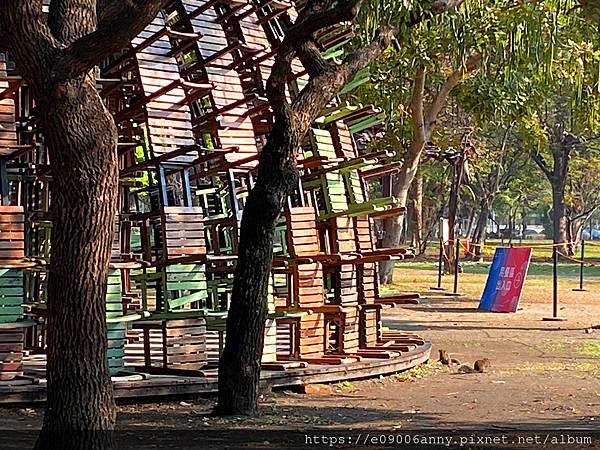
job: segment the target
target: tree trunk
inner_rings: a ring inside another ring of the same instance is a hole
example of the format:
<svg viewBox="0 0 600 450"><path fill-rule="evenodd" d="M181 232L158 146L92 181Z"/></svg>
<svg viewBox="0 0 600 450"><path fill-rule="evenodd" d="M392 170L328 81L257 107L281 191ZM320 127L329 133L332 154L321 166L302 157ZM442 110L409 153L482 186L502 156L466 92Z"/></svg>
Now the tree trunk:
<svg viewBox="0 0 600 450"><path fill-rule="evenodd" d="M411 245L418 250L421 249L423 236L423 177L420 172L416 177L413 183L413 228Z"/></svg>
<svg viewBox="0 0 600 450"><path fill-rule="evenodd" d="M464 168L464 150L462 147L459 159L454 163L453 178L453 182L449 202L448 212L449 235L449 242L447 246L446 253L447 257L444 261L445 265L445 273L454 274L454 266L455 250L456 244L455 239L459 237L459 234L456 229L460 189L462 181Z"/></svg>
<svg viewBox="0 0 600 450"><path fill-rule="evenodd" d="M227 339L219 364L219 390L218 403L215 412L221 415L233 415L237 414L256 415L258 406L260 369L264 339L264 326L267 316L267 293L273 254L273 245L275 226L284 206L287 196L296 185L298 173L292 153L298 146L305 131L292 128L288 119L276 121L275 126L261 155L257 180L244 207L233 292L227 320Z"/></svg>
<svg viewBox="0 0 600 450"><path fill-rule="evenodd" d="M564 252L567 251L567 223L565 199L565 187L569 169L570 153L573 146L580 141L574 136L564 132L562 126L555 126L551 142L553 164L550 166L539 152L532 153L533 160L540 168L546 176L552 187L552 212L553 240L554 244L560 244L559 249Z"/></svg>
<svg viewBox="0 0 600 450"><path fill-rule="evenodd" d="M409 193L410 197L408 201L406 206L405 225L404 224L405 229L404 234L401 240L401 244L407 244L411 246L413 245L414 233L414 200L412 197L413 193L411 188Z"/></svg>
<svg viewBox="0 0 600 450"><path fill-rule="evenodd" d="M106 314L106 283L117 197L118 171L116 147L117 131L113 120L97 93L92 79L83 77L65 84L53 98L41 98L38 102L45 134L50 150L52 178L52 257L50 263L48 290L48 304L47 403L42 432L36 448L48 448L60 438L61 448L106 448L106 433L76 433L88 430L112 430L116 419L112 385L108 370ZM62 433L50 441L43 433Z"/></svg>
<svg viewBox="0 0 600 450"><path fill-rule="evenodd" d="M563 244L567 242L567 223L565 199L564 188L564 184L557 181L552 185L552 211L553 233L553 240L554 244ZM566 244L559 249L565 251Z"/></svg>
<svg viewBox="0 0 600 450"><path fill-rule="evenodd" d="M468 59L465 64L450 74L446 79L433 99L427 112L424 111L425 86L426 70L424 66L420 66L415 77L410 104L413 139L399 171L395 177L391 194L398 198L398 206L406 206L406 202L408 191L417 173L422 153L433 130L439 114L445 105L452 90L479 66L481 58L479 54L475 54ZM402 235L402 218L384 220L384 232L383 247L393 248L398 246ZM394 262L380 262L379 267L379 277L381 283L392 283Z"/></svg>
<svg viewBox="0 0 600 450"><path fill-rule="evenodd" d="M477 244L474 249L474 259L478 260L482 260L482 249L481 245L485 240L487 228L487 220L489 213L489 204L487 200L483 200L480 205L480 209L479 213L476 227L473 236L472 240L474 244Z"/></svg>
<svg viewBox="0 0 600 450"><path fill-rule="evenodd" d="M476 208L472 207L469 211L468 221L467 222L467 226L463 234L467 237L471 236L473 228L473 224L475 219L476 212Z"/></svg>
<svg viewBox="0 0 600 450"><path fill-rule="evenodd" d="M507 233L508 231L508 245L512 245L513 236L514 232L514 228L515 216L514 218L515 213L513 209L509 209L508 222L508 228Z"/></svg>
<svg viewBox="0 0 600 450"><path fill-rule="evenodd" d="M71 77L70 66L55 66L62 49L81 36L87 35L97 28L95 3L64 1L51 3L48 24L53 36L49 43L48 29L44 38L35 33L30 37L11 40L10 49L19 70L31 88L50 155L52 192L51 213L53 225L51 237L52 256L49 264L47 340L47 402L42 430L36 448L103 449L112 447L110 430L114 428L116 418L112 386L107 362L106 283L115 214L117 209L118 166L117 159L117 130L97 91L93 70ZM15 27L23 26L22 17L38 18L41 14L41 2L10 2L4 21ZM33 20L28 26L33 29L41 25Z"/></svg>
<svg viewBox="0 0 600 450"><path fill-rule="evenodd" d="M394 176L392 182L392 194L397 200L398 206L406 206L408 194L410 187L418 166L419 158L413 160L411 164L404 163L400 173ZM383 219L383 227L382 248L395 248L399 246L403 231L404 215ZM379 279L382 284L389 284L393 282L393 271L395 264L393 261L383 261L379 263Z"/></svg>

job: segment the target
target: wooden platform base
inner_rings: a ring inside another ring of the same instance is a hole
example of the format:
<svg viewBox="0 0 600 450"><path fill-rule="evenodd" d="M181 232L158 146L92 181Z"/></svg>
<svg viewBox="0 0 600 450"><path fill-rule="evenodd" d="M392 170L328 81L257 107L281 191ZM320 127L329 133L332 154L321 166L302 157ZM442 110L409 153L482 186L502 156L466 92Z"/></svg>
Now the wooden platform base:
<svg viewBox="0 0 600 450"><path fill-rule="evenodd" d="M282 388L313 383L328 383L356 379L375 377L409 369L428 360L431 350L431 344L426 342L407 351L397 351L390 357L385 358L369 357L357 361L343 362L339 364L308 364L304 367L293 368L288 366L285 370L263 370L261 376L261 386L265 389ZM113 377L116 399L130 399L195 394L213 394L218 391L217 369L208 369L196 374L151 374L145 373L141 376L127 372L120 376ZM9 382L0 382L0 405L40 403L46 400L46 380L41 376L39 356L37 356L34 367L38 378L35 383ZM24 361L25 372L28 371L30 361L26 357Z"/></svg>

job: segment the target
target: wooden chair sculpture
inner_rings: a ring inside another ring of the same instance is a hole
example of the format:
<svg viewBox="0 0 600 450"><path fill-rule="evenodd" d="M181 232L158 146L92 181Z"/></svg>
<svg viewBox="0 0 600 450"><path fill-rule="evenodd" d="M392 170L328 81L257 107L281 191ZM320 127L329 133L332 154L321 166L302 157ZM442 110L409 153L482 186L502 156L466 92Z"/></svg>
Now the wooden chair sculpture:
<svg viewBox="0 0 600 450"><path fill-rule="evenodd" d="M23 374L23 350L25 329L33 323L23 320L24 316L23 304L24 300L24 286L23 271L37 265L25 259L24 248L24 217L23 208L18 206L0 206L0 381L6 381L13 380Z"/></svg>
<svg viewBox="0 0 600 450"><path fill-rule="evenodd" d="M406 304L418 304L419 294L400 294L382 297L380 296L376 262L388 260L395 253L400 255L400 259L415 257L406 249L383 249L379 251L373 248L372 229L368 215L353 218L354 222L357 250L363 257L363 262L358 265L360 290L359 302L361 311L361 348L369 350L382 350L386 351L393 350L407 351L413 349L417 345L422 345L423 340L410 334L388 334L381 331L381 309Z"/></svg>
<svg viewBox="0 0 600 450"><path fill-rule="evenodd" d="M330 263L339 267L341 255L336 252L328 254L322 251L317 228L315 211L313 207L293 207L286 210L287 234L289 254L288 258L276 258L276 264L284 263L285 268L276 267L272 272L280 278L275 290L276 296L276 310L280 318L277 319L280 354L280 359L298 359L303 361L330 364L342 363L358 346L358 328L353 335L353 319L356 315L357 306L340 303L339 290L332 295L331 301L327 301L324 270Z"/></svg>
<svg viewBox="0 0 600 450"><path fill-rule="evenodd" d="M0 158L4 159L14 153L17 149L17 138L15 118L15 108L14 93L18 86L23 81L18 77L9 77L7 72L6 55L0 52Z"/></svg>
<svg viewBox="0 0 600 450"><path fill-rule="evenodd" d="M128 311L124 296L123 287L130 271L141 268L142 264L133 260L124 260L121 255L120 240L120 224L118 216L115 221L115 231L107 279L106 312L108 347L107 354L110 374L116 377L124 368L125 347L127 339L128 324L132 321L143 318L140 314L134 311ZM39 352L45 351L46 342L45 329L45 320L47 316L47 307L45 299L45 293L46 285L40 287L36 285L36 289L41 289L44 295L35 299L27 305L29 311L27 315L38 320L30 321L29 334L27 344L30 349ZM35 260L39 263L30 269L39 274L40 266L45 267L49 261L48 257L39 257Z"/></svg>
<svg viewBox="0 0 600 450"><path fill-rule="evenodd" d="M134 322L134 328L142 330L144 335L144 370L157 370L153 363L158 359L158 371L198 370L206 364L206 318L211 314L205 302L207 297L206 267L206 251L201 209L196 207L164 207L156 214L145 215L142 231L145 251L145 260L150 264L150 269L146 269L144 274L132 278L142 287L142 309L145 316L143 320ZM161 344L159 350L151 348L151 339L158 333ZM216 317L225 314L212 311ZM153 237L155 246L149 245ZM152 289L155 296L148 295ZM153 356L153 351L158 354L158 358Z"/></svg>
<svg viewBox="0 0 600 450"><path fill-rule="evenodd" d="M236 149L225 156L226 162L235 163L236 167L255 167L258 153L251 117L255 109L247 107L250 99L245 97L239 75L234 69L234 52L251 52L260 50L240 41L229 42L223 30L216 1L183 0L177 3L175 13L177 27L202 36L195 45L186 49L179 55L180 69L185 77L211 85L212 89L208 90L205 95L193 102L194 120L194 128L198 139L209 140L215 147Z"/></svg>
<svg viewBox="0 0 600 450"><path fill-rule="evenodd" d="M97 78L99 93L114 117L119 130L120 184L120 217L107 281L106 310L109 368L113 377L125 373L128 366L141 366L141 371L211 377L226 337L226 320L231 300L240 222L245 202L253 184L259 154L274 120L264 95L277 46L304 3L284 0L174 0L122 51L102 63ZM384 152L360 156L353 135L379 123L382 117L376 108L335 101L318 117L300 151L298 162L302 178L277 229L262 362L264 369L283 370L315 364L338 364L366 358L387 358L420 345L423 341L409 334L384 332L381 325L381 309L413 301L405 296L379 297L376 270L378 261L407 259L413 255L406 249L374 249L370 229L372 219L401 213L391 197L372 198L366 182L389 169L390 156ZM35 267L36 277L27 275L26 290L33 292L23 302L23 269L30 270L24 254L49 261L51 224L48 214L51 176L42 140L25 139L16 132L15 99L23 112L34 103L24 99L28 87L15 96L20 79L8 76L3 57L0 53L0 202L25 204L26 248L19 256L2 257L19 240L14 230L6 234L3 225L24 222L0 208L0 379L14 378L21 372L22 329L26 329L21 304L35 301L44 315L44 267ZM314 37L326 61L343 56L342 46L352 35L352 28L343 24L316 33ZM298 58L293 60L286 95L291 102L306 84L308 77ZM368 71L362 71L341 91L345 94L368 80ZM44 331L30 333L33 348L44 349ZM23 165L28 182L15 182L15 163ZM18 146L36 141L36 150ZM6 176L5 163L9 163L10 185ZM141 233L128 233L128 223ZM137 242L132 250L126 243Z"/></svg>

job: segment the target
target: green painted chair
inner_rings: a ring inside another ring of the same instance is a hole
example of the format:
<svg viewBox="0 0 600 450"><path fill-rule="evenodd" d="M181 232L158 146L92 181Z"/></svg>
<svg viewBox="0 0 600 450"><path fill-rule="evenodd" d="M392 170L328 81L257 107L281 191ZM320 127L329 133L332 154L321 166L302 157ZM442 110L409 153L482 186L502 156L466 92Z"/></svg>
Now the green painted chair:
<svg viewBox="0 0 600 450"><path fill-rule="evenodd" d="M149 265L143 272L132 277L141 290L143 319L133 323L134 329L142 330L144 345L144 370L149 371L155 369L160 371L197 370L206 365L206 339L207 321L222 316L224 312L211 310L207 305L208 289L206 270L206 249L202 209L198 207L164 207L153 216L145 218L142 228L142 245L145 250L145 258ZM160 364L158 368L153 364L151 344L151 334L161 333ZM153 247L149 238L152 234L155 238Z"/></svg>
<svg viewBox="0 0 600 450"><path fill-rule="evenodd" d="M23 208L18 206L0 206L0 381L9 381L23 375L23 353L25 330L34 323L24 320L24 310L23 306L25 294L24 270L34 268L36 263L25 260L24 245L24 217Z"/></svg>
<svg viewBox="0 0 600 450"><path fill-rule="evenodd" d="M303 179L303 185L304 189L315 192L319 213L318 219L322 220L343 215L352 216L358 216L384 210L395 202L391 197L370 200L366 198L358 170L371 166L375 162L364 158L357 158L353 160L345 160L338 158L333 138L328 130L316 129L312 128L309 133L312 150L305 151L305 156L322 158L326 161L324 167L307 175Z"/></svg>
<svg viewBox="0 0 600 450"><path fill-rule="evenodd" d="M112 267L109 270L107 282L106 309L108 348L107 353L110 375L116 375L124 370L124 365L125 347L127 336L128 322L133 320L140 319L141 315L134 314L128 315L123 315L123 303L121 269Z"/></svg>

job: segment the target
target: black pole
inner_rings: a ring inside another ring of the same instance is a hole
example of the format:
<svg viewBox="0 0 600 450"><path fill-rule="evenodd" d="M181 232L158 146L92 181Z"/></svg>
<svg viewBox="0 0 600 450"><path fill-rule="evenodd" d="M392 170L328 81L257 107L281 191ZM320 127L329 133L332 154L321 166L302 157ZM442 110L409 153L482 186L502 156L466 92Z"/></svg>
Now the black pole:
<svg viewBox="0 0 600 450"><path fill-rule="evenodd" d="M558 276L557 272L558 254L557 246L553 246L553 255L552 253L553 261L553 318L558 318Z"/></svg>
<svg viewBox="0 0 600 450"><path fill-rule="evenodd" d="M557 247L553 245L552 251L553 273L553 313L552 317L543 318L543 320L550 321L563 321L567 319L558 317L558 258L559 252Z"/></svg>
<svg viewBox="0 0 600 450"><path fill-rule="evenodd" d="M459 266L460 244L460 240L457 236L456 239L456 246L454 264L454 284L453 293L456 294L458 293L458 276Z"/></svg>
<svg viewBox="0 0 600 450"><path fill-rule="evenodd" d="M579 288L575 289L572 290L574 291L586 291L583 286L584 270L585 247L585 242L582 238L581 245L581 249L579 277Z"/></svg>
<svg viewBox="0 0 600 450"><path fill-rule="evenodd" d="M440 246L438 254L438 267L437 282L437 286L433 287L430 287L430 290L441 291L446 290L442 286L443 265L444 247L443 237L443 233L441 229L441 224L440 226L440 231L439 246Z"/></svg>

